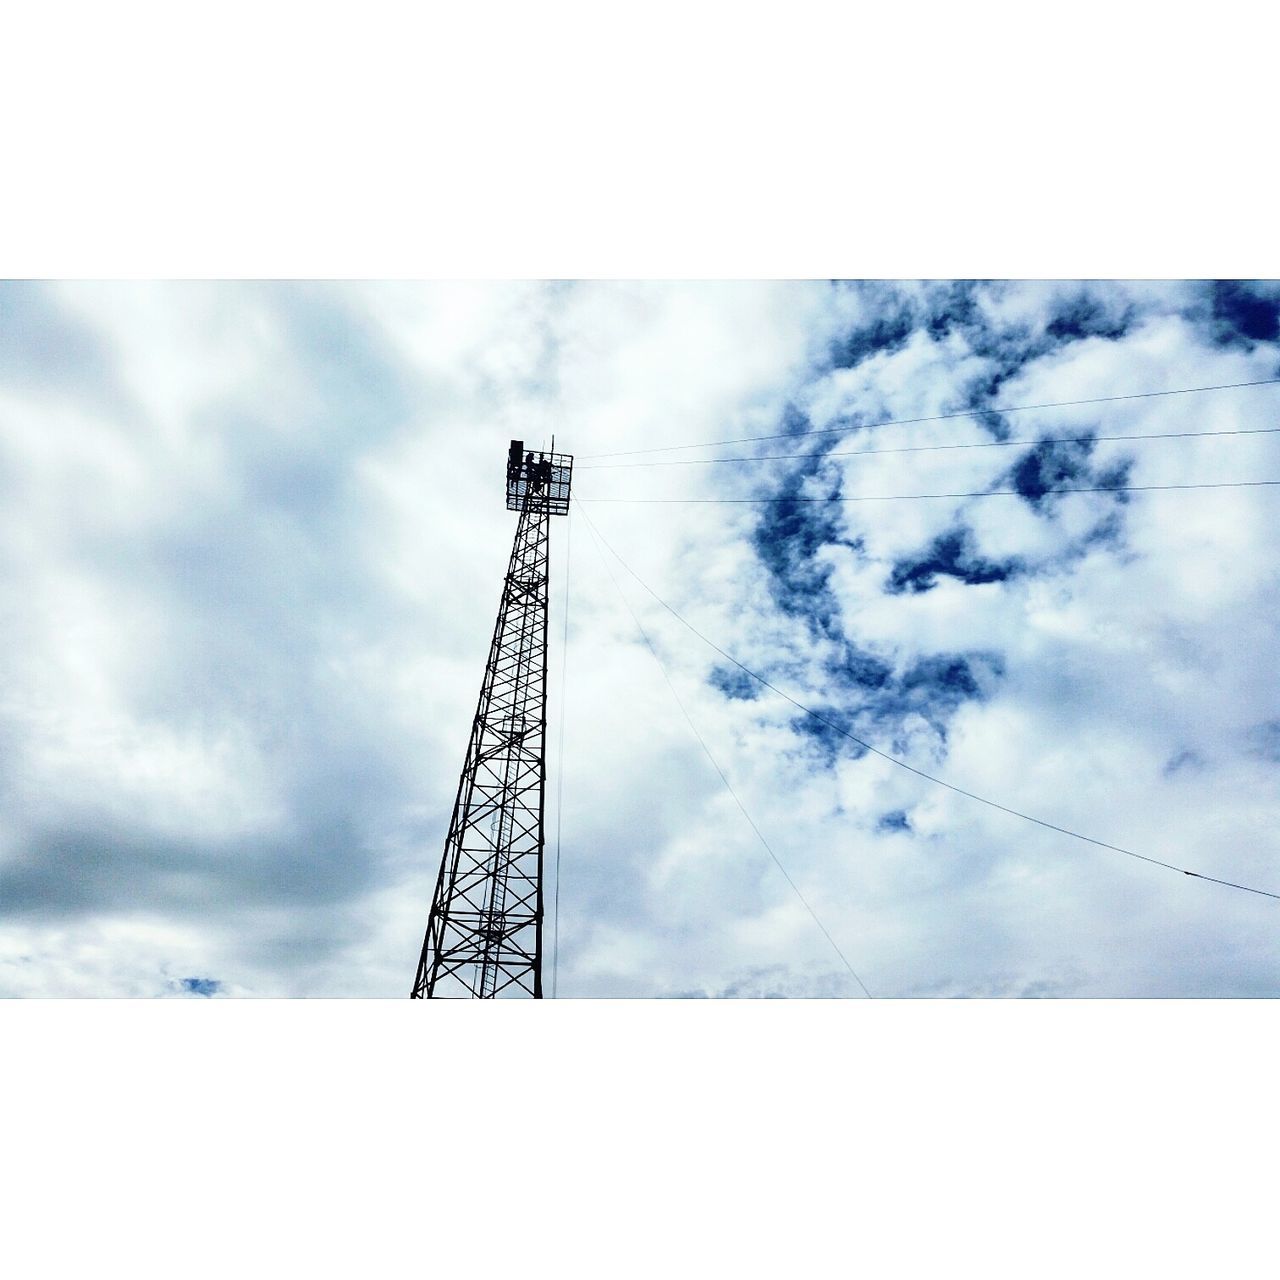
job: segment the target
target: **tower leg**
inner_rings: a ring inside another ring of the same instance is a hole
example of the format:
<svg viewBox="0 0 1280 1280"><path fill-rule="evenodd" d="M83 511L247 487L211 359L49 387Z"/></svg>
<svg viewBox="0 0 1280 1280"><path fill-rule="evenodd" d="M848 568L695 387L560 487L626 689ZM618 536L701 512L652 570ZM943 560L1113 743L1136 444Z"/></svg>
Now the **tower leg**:
<svg viewBox="0 0 1280 1280"><path fill-rule="evenodd" d="M520 996L542 997L542 959L545 763L548 638L549 515L546 502L529 497L520 513L491 646L434 894L412 996L416 998Z"/></svg>

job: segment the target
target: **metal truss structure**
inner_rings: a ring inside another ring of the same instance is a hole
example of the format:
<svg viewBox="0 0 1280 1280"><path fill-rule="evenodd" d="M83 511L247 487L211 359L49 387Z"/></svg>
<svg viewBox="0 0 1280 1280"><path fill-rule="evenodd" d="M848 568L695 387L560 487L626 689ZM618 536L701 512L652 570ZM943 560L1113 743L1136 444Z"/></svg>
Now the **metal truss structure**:
<svg viewBox="0 0 1280 1280"><path fill-rule="evenodd" d="M512 441L507 463L507 506L520 512L492 641L434 894L412 998L542 996L542 957L546 707L547 699L550 517L567 513L573 458L555 453L524 454L522 441Z"/></svg>

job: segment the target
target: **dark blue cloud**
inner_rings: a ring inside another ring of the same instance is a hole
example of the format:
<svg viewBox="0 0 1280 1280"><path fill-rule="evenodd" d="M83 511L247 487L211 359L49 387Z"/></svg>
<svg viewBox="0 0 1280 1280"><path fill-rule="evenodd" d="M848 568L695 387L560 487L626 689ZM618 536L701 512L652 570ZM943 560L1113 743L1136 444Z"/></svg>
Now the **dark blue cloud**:
<svg viewBox="0 0 1280 1280"><path fill-rule="evenodd" d="M946 724L962 701L985 696L969 656L949 654L921 655L896 673L892 664L848 639L841 604L830 584L831 567L819 556L824 546L843 545L862 555L863 544L841 533L844 513L836 505L800 500L824 494L840 497L841 471L824 471L824 456L816 451L768 482L764 491L771 500L759 516L752 544L767 572L774 604L785 614L806 621L813 636L830 642L823 668L830 686L846 696L814 708L824 719L802 716L793 721L796 732L826 763L864 753L841 730L869 741L899 740L907 717L922 716L945 741ZM995 326L985 322L978 301L982 282L929 283L913 290L875 283L844 286L861 294L861 314L877 317L849 329L832 350L832 364L846 368L874 354L898 349L919 329L940 340L954 334L994 365L995 371L969 390L970 401L981 404L997 393L1002 378L1015 374L1026 360L1073 334L1103 328L1102 311L1076 299L1068 306L1055 338L1019 325ZM893 593L928 591L942 575L973 584L1001 581L1023 570L1018 560L995 561L978 554L971 531L961 528L939 536L926 550L893 566L887 589ZM791 435L811 429L807 420L792 406L783 417L782 430ZM736 696L737 684L716 673L711 679L730 696ZM987 673L999 673L999 657L979 655ZM999 419L987 423L993 435L1008 435ZM849 426L860 425L856 414Z"/></svg>
<svg viewBox="0 0 1280 1280"><path fill-rule="evenodd" d="M1094 470L1090 462L1097 443L1090 438L1077 441L1042 441L1028 449L1009 470L994 483L994 488L1012 487L1035 509L1040 510L1056 489L1118 486L1127 484L1133 460L1124 459L1105 469ZM1114 495L1116 502L1123 504L1128 498L1122 491Z"/></svg>
<svg viewBox="0 0 1280 1280"><path fill-rule="evenodd" d="M850 368L873 356L898 351L919 331L940 342L958 336L971 352L993 362L997 368L987 394L994 394L1000 381L1014 374L1021 365L1063 343L1087 336L1121 336L1125 331L1125 321L1109 314L1103 304L1083 291L1063 305L1056 328L1019 321L997 322L984 313L979 301L983 291L997 296L1009 287L1006 283L980 280L924 281L914 288L883 282L846 282L841 287L859 294L863 313L874 315L849 328L832 342L828 367Z"/></svg>
<svg viewBox="0 0 1280 1280"><path fill-rule="evenodd" d="M788 472L763 508L751 540L753 548L770 575L770 587L775 603L786 615L806 618L815 633L830 632L839 616L839 605L828 586L830 566L817 562L817 552L825 545L846 543L839 533L839 517L834 504L802 499L824 496L821 488L806 483L823 468L823 458L814 454ZM840 475L832 468L826 477L826 496L839 496Z"/></svg>
<svg viewBox="0 0 1280 1280"><path fill-rule="evenodd" d="M1163 776L1170 777L1180 772L1200 770L1204 767L1204 761L1200 754L1191 748L1183 748L1173 754L1163 767L1162 772Z"/></svg>
<svg viewBox="0 0 1280 1280"><path fill-rule="evenodd" d="M907 814L902 810L896 810L882 814L877 823L876 830L882 832L910 832L911 826Z"/></svg>
<svg viewBox="0 0 1280 1280"><path fill-rule="evenodd" d="M883 282L842 282L836 287L858 294L862 319L832 341L828 358L816 372L853 367L872 356L900 351L917 331L938 342L957 341L986 364L945 411L969 409L995 440L1009 438L1008 423L995 409L1005 384L1019 375L1027 364L1073 342L1089 339L1119 340L1130 332L1138 316L1137 306L1091 290L1087 283L1061 295L1041 317L997 320L980 305L983 295L998 299L1015 285L999 281L924 281L913 287ZM863 425L863 415L850 415L850 428Z"/></svg>
<svg viewBox="0 0 1280 1280"><path fill-rule="evenodd" d="M848 640L840 644L837 654L825 663L825 670L843 686L852 686L870 690L880 690L888 684L892 676L892 665Z"/></svg>
<svg viewBox="0 0 1280 1280"><path fill-rule="evenodd" d="M812 430L812 424L809 418L794 404L788 403L784 408L778 425L781 432L789 436L804 436Z"/></svg>
<svg viewBox="0 0 1280 1280"><path fill-rule="evenodd" d="M942 340L955 330L964 333L981 332L984 328L977 299L980 282L962 280L938 284L928 289L926 314L923 318L923 326L935 340Z"/></svg>
<svg viewBox="0 0 1280 1280"><path fill-rule="evenodd" d="M919 658L904 672L894 691L895 698L884 707L884 717L900 721L913 712L922 716L944 739L947 722L962 703L969 700L985 700L984 678L1003 675L1003 661L995 654L935 654Z"/></svg>
<svg viewBox="0 0 1280 1280"><path fill-rule="evenodd" d="M1280 719L1260 723L1251 727L1248 732L1249 749L1251 754L1271 762L1280 763Z"/></svg>
<svg viewBox="0 0 1280 1280"><path fill-rule="evenodd" d="M791 728L803 742L814 748L820 765L829 768L840 758L858 759L867 754L867 749L848 735L866 738L866 730L860 732L858 708L853 713L832 705L817 705L812 708L816 715L799 714L790 721Z"/></svg>
<svg viewBox="0 0 1280 1280"><path fill-rule="evenodd" d="M758 697L762 686L739 668L720 664L713 668L709 677L710 683L732 700L753 700Z"/></svg>
<svg viewBox="0 0 1280 1280"><path fill-rule="evenodd" d="M1135 312L1131 304L1117 312L1109 310L1097 296L1083 291L1064 302L1049 321L1045 329L1047 335L1059 343L1097 337L1113 340L1121 338L1128 332Z"/></svg>
<svg viewBox="0 0 1280 1280"><path fill-rule="evenodd" d="M1124 545L1124 525L1120 508L1127 503L1127 497L1123 492L1115 495L1118 506L1100 519L1096 524L1082 535L1064 554L1063 560L1080 558L1091 548L1097 547L1118 550Z"/></svg>
<svg viewBox="0 0 1280 1280"><path fill-rule="evenodd" d="M1209 323L1215 342L1221 346L1232 346L1250 349L1259 341L1270 342L1280 340L1280 281L1214 281L1209 284Z"/></svg>
<svg viewBox="0 0 1280 1280"><path fill-rule="evenodd" d="M216 994L221 988L221 983L217 980L209 978L188 977L181 980L181 985L184 990L190 993L208 998Z"/></svg>
<svg viewBox="0 0 1280 1280"><path fill-rule="evenodd" d="M905 738L909 718L920 717L945 744L949 722L961 705L970 700L985 701L994 682L1004 675L1004 662L998 654L988 652L963 654L933 654L914 658L899 672L893 672L874 688L852 676L842 683L847 697L842 704L832 699L813 708L823 719L800 714L790 722L797 735L817 749L820 763L829 767L837 758L860 758L867 750L844 734L881 746L887 741L896 753L909 750ZM838 668L828 666L828 670L839 687Z"/></svg>
<svg viewBox="0 0 1280 1280"><path fill-rule="evenodd" d="M999 400L1004 384L1018 375L1026 364L1050 351L1061 341L1022 321L995 322L977 304L980 289L998 295L1006 286L999 282L960 281L931 286L926 292L927 312L921 324L937 341L957 336L971 353L985 361L988 367L969 381L957 402L946 406L947 411L966 409L974 411L975 419L997 440L1007 439L1011 435L1006 419L991 407Z"/></svg>
<svg viewBox="0 0 1280 1280"><path fill-rule="evenodd" d="M840 497L841 472L824 472L821 449L770 481L764 492L772 501L761 514L753 539L754 549L768 571L771 595L780 611L807 622L813 635L838 646L823 663L829 686L845 695L817 708L828 724L803 715L794 721L795 731L826 762L863 753L840 729L871 742L903 744L909 718L922 717L944 743L950 719L965 701L984 698L991 681L1003 673L999 654L920 654L899 669L848 640L841 602L831 587L829 566L819 557L823 547L841 543L862 554L862 544L841 533L844 513L834 506L798 500L823 493ZM982 305L985 293L997 297L1014 287L1000 282L956 281L903 286L873 281L838 285L859 295L859 320L839 336L815 377L901 348L918 332L981 357L985 367L945 409L969 409L994 439L1010 438L1009 420L994 410L1006 382L1019 376L1029 363L1073 342L1122 339L1135 323L1137 307L1084 285L1061 290L1039 316L998 319ZM891 594L928 592L945 576L969 585L1001 582L1036 569L1018 558L994 559L980 554L971 529L961 526L943 532L917 553L900 558L890 569L884 589ZM1068 444L1040 443L1025 451L992 487L1014 489L1036 510L1048 515L1056 488L1124 485L1131 465L1127 460L1101 469L1093 465L1094 440ZM1057 558L1078 558L1089 546L1120 543L1124 531L1119 514L1126 496L1117 492L1112 510ZM811 428L795 406L784 414L780 430L794 436ZM853 430L884 410L868 403L862 412L848 417ZM712 678L731 697L737 685ZM822 440L823 451L839 443L831 436Z"/></svg>
<svg viewBox="0 0 1280 1280"><path fill-rule="evenodd" d="M874 318L850 328L831 343L828 366L837 369L854 367L874 355L898 350L906 344L919 322L910 301L893 286L872 282L840 282L837 287L852 290L871 303Z"/></svg>
<svg viewBox="0 0 1280 1280"><path fill-rule="evenodd" d="M948 576L971 585L1003 581L1017 574L1023 568L1017 559L994 561L979 555L975 549L972 531L965 526L940 534L921 554L902 558L895 563L885 587L888 594L923 593L936 586L938 576Z"/></svg>
<svg viewBox="0 0 1280 1280"><path fill-rule="evenodd" d="M932 288L928 295L933 307L923 322L933 338L941 340L955 335L976 356L987 362L987 369L970 379L957 403L947 405L947 411L973 409L975 420L996 440L1009 440L1009 423L991 407L998 401L1005 383L1016 376L1027 362L1043 355L1054 346L1053 340L1021 323L997 324L985 315L977 302L979 287L998 294L1004 286L998 283L962 281Z"/></svg>
<svg viewBox="0 0 1280 1280"><path fill-rule="evenodd" d="M946 744L949 723L961 706L968 701L985 701L994 682L1004 675L1003 659L996 652L976 653L934 653L915 658L880 691L863 701L859 723L862 737L879 745L887 739L892 749L899 754L908 751L907 730L912 719L918 717L928 724L941 744Z"/></svg>
<svg viewBox="0 0 1280 1280"><path fill-rule="evenodd" d="M927 291L932 311L924 323L934 337L941 338L953 333L959 336L972 353L987 362L988 368L969 382L956 408L968 408L995 440L1010 438L1008 421L992 407L1001 399L1004 385L1019 375L1027 364L1073 342L1089 338L1120 339L1130 330L1136 313L1131 303L1119 308L1091 293L1086 286L1062 300L1048 318L1034 323L1026 320L996 322L976 304L980 288L997 297L1011 287L1007 282L957 282Z"/></svg>

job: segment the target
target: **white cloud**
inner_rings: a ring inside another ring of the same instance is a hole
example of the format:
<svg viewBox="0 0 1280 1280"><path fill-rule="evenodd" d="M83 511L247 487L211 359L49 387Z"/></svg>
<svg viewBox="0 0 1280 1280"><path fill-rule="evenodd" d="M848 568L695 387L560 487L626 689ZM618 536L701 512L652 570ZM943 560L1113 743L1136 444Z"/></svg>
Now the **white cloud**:
<svg viewBox="0 0 1280 1280"><path fill-rule="evenodd" d="M777 496L796 464L586 469L587 455L777 432L790 404L814 425L948 413L997 371L997 404L1031 404L1273 376L1276 342L1221 344L1204 321L1203 289L1092 283L1082 293L1123 336L1049 340L1048 321L1082 296L1075 285L1026 283L977 287L969 327L940 325L942 286L684 285L13 285L4 325L42 335L0 372L0 559L6 567L3 817L0 989L13 994L171 994L184 976L212 977L230 994L403 995L411 980L513 528L498 486L508 437L549 438L580 456L582 496ZM1277 719L1274 490L1051 498L1037 510L1020 498L812 504L803 520L835 519L805 552L794 529L777 544L835 613L825 634L804 607L785 611L756 536L763 509L749 505L590 505L589 516L641 577L716 641L805 701L852 714L877 746L1001 803L1179 865L1275 889L1274 771L1256 727ZM709 677L720 661L613 565L692 716L776 853L875 994L1263 994L1274 971L1274 905L1067 839L939 789L874 756L831 755L776 695L729 699ZM617 598L580 514L573 517L559 981L561 995L728 993L853 994L853 982L723 790ZM868 455L867 448L989 441L980 421L957 419L856 433L802 491L847 496L984 489L1028 456L1023 447ZM1004 419L1014 436L1239 429L1268 425L1275 387L1022 413ZM1275 436L1097 444L1092 474L1129 461L1134 485L1280 477ZM893 568L963 526L969 554L1031 570L973 585L941 573L929 590L885 593ZM985 696L912 695L902 682L919 662L970 654ZM843 643L886 663L900 701L867 718L877 696L839 675ZM826 367L829 344L904 312L903 335L867 338L855 368ZM570 520L553 529L557 652ZM878 830L882 815L902 810L910 831Z"/></svg>

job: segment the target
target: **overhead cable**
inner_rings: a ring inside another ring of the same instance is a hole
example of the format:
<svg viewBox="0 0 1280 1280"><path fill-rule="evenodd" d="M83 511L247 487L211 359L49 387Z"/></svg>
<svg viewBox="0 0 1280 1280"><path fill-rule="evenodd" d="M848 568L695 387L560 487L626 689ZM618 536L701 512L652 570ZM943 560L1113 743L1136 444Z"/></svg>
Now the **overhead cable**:
<svg viewBox="0 0 1280 1280"><path fill-rule="evenodd" d="M782 874L799 900L868 999L873 998L865 984L787 870L749 813L697 727L675 687L661 658L622 589L600 548L599 541L604 539L587 513L583 512L602 564L661 672L675 700L691 730L732 798L762 845Z"/></svg>
<svg viewBox="0 0 1280 1280"><path fill-rule="evenodd" d="M1004 813L1096 846L1194 878L1280 901L1280 894L1215 877L1185 868L1106 842L1015 809L948 782L924 771L880 749L851 733L802 703L748 667L700 631L645 583L612 547L584 512L585 517L602 543L643 589L687 629L749 677L780 696L805 714L873 754L930 782Z"/></svg>
<svg viewBox="0 0 1280 1280"><path fill-rule="evenodd" d="M569 622L570 587L570 564L572 540L572 509L568 514L566 537L564 623L561 652L562 656L560 690L560 718L558 738L556 821L554 880L554 901L552 963L552 1000L558 997L558 941L562 813L564 744L567 692L567 646Z"/></svg>
<svg viewBox="0 0 1280 1280"><path fill-rule="evenodd" d="M578 470L647 468L685 466L702 466L719 464L854 457L955 450L1003 448L1027 445L1192 439L1280 433L1280 427L1268 428L1186 432L1173 432L1108 436L1091 435L1048 437L1026 437L1014 439L929 445L902 446L885 449L853 450L835 450L824 453L763 454L702 459L687 459L644 462L603 463L581 466Z"/></svg>
<svg viewBox="0 0 1280 1280"><path fill-rule="evenodd" d="M782 439L791 439L816 435L845 434L853 431L948 420L990 413L1006 414L1082 406L1123 401L1280 384L1280 377L1243 382L1125 394L1022 406L976 406L947 413L904 419L895 419L863 424L849 423L835 427L676 445L580 456L580 460L630 456L659 452L669 452Z"/></svg>
<svg viewBox="0 0 1280 1280"><path fill-rule="evenodd" d="M1001 496L1042 497L1075 493L1148 492L1250 488L1280 485L1280 479L1247 481L1191 483L1186 484L1059 487L1032 494L1016 489L1007 489L960 492L839 496L789 496L729 498L629 498L625 497L575 498L579 503L672 504L710 504L847 503L908 500L985 498Z"/></svg>

